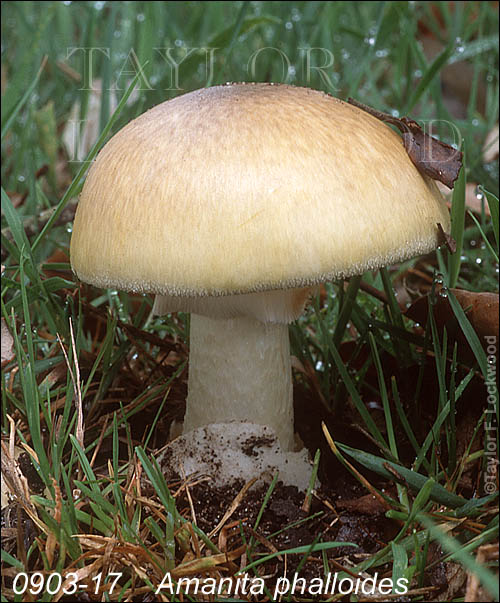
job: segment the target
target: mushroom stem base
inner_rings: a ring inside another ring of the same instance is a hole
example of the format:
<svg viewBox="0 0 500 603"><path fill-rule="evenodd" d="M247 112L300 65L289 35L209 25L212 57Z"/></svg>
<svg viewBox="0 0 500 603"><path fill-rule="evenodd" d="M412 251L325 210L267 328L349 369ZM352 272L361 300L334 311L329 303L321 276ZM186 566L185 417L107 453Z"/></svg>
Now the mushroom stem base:
<svg viewBox="0 0 500 603"><path fill-rule="evenodd" d="M284 450L294 450L293 407L291 369L288 329L286 324L267 324L249 318L217 319L191 314L190 357L187 405L184 423L184 433L208 424L235 421L247 421L268 426L275 431Z"/></svg>

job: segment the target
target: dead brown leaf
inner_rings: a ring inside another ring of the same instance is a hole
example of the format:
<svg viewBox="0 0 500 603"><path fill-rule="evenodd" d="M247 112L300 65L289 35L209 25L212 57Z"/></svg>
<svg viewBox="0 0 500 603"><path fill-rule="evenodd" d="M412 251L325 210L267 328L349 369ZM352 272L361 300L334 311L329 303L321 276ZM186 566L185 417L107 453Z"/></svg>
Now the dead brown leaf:
<svg viewBox="0 0 500 603"><path fill-rule="evenodd" d="M359 498L348 500L341 500L337 501L337 508L351 512L367 515L378 515L383 514L387 510L386 505L383 505L373 494L367 494Z"/></svg>
<svg viewBox="0 0 500 603"><path fill-rule="evenodd" d="M74 277L69 267L70 260L67 252L61 249L57 249L47 258L46 258L44 262L46 265L43 269L44 274L47 278L54 277L61 277L66 278L70 280ZM60 268L51 269L50 264L62 264L67 262L68 266L68 270L63 270ZM67 218L72 218L69 214ZM72 213L73 215L74 208L72 208Z"/></svg>
<svg viewBox="0 0 500 603"><path fill-rule="evenodd" d="M484 211L485 216L491 216L489 206L479 189L477 183L466 183L465 201L466 207L474 213L480 214ZM451 202L451 196L452 192L450 188L441 183L438 182L438 187L449 203Z"/></svg>
<svg viewBox="0 0 500 603"><path fill-rule="evenodd" d="M472 292L461 289L452 288L451 291L465 312L467 317L484 347L486 347L485 337L498 334L499 328L499 297L498 293L482 292ZM446 327L450 341L456 341L459 345L459 353L462 358L473 358L472 351L459 325L447 296L441 296L437 290L436 301L434 307L434 315L438 329L441 330ZM417 299L406 311L406 316L418 323L425 325L427 321L429 305L427 294Z"/></svg>
<svg viewBox="0 0 500 603"><path fill-rule="evenodd" d="M460 564L451 562L445 563L443 568L444 578L446 585L445 589L435 597L435 601L452 601L460 594L466 580L466 574L464 569ZM466 597L465 601L470 601Z"/></svg>
<svg viewBox="0 0 500 603"><path fill-rule="evenodd" d="M50 531L46 538L45 551L49 568L52 568L54 559L55 551L58 545L58 535L55 534L54 531ZM55 494L55 506L53 512L53 519L59 524L61 520L62 500L62 496L61 491L57 482L53 477L52 480L52 484Z"/></svg>
<svg viewBox="0 0 500 603"><path fill-rule="evenodd" d="M3 317L1 320L1 366L3 367L11 361L15 357L14 344L14 340L7 326L6 322Z"/></svg>
<svg viewBox="0 0 500 603"><path fill-rule="evenodd" d="M200 558L189 562L180 564L170 572L172 576L172 578L177 579L184 576L193 576L200 572L204 573L215 569L219 566L239 558L246 550L246 546L242 546L231 552L222 553Z"/></svg>
<svg viewBox="0 0 500 603"><path fill-rule="evenodd" d="M100 132L100 117L102 98L102 80L97 79L93 81L95 87L90 92L88 98L88 105L86 113L85 120L80 120L80 101L74 102L69 118L66 123L62 136L63 144L70 162L83 162L99 136ZM111 114L115 111L117 104L116 94L112 92L109 97L109 108Z"/></svg>
<svg viewBox="0 0 500 603"><path fill-rule="evenodd" d="M97 574L97 570L101 569L103 565L103 558L101 557L92 563L79 569L71 569L71 571L67 573L68 576L53 600L58 601L64 594L65 590L69 588L72 584L84 582L87 577Z"/></svg>
<svg viewBox="0 0 500 603"><path fill-rule="evenodd" d="M347 102L369 113L384 122L395 126L401 131L405 148L411 160L417 168L424 172L427 176L444 184L452 189L461 169L463 156L462 152L426 133L418 123L412 119L407 117L397 118L391 115L381 112L353 99L349 98Z"/></svg>
<svg viewBox="0 0 500 603"><path fill-rule="evenodd" d="M456 242L453 237L449 234L445 232L441 224L442 223L437 223L439 240L439 244L446 246L450 253L455 253L457 248Z"/></svg>
<svg viewBox="0 0 500 603"><path fill-rule="evenodd" d="M50 386L54 386L65 381L67 377L67 369L66 365L62 362L60 362L47 374L42 383L45 382Z"/></svg>
<svg viewBox="0 0 500 603"><path fill-rule="evenodd" d="M490 216L490 212L489 205L483 195L480 191L477 184L473 183L467 183L465 197L466 207L475 213L480 214L484 211L486 216Z"/></svg>
<svg viewBox="0 0 500 603"><path fill-rule="evenodd" d="M467 576L467 586L464 600L468 602L477 602L481 601L486 602L494 601L494 598L484 590L481 586L477 575L469 572ZM484 564L490 561L498 561L499 555L499 543L481 545L477 551L476 558L477 564Z"/></svg>
<svg viewBox="0 0 500 603"><path fill-rule="evenodd" d="M493 161L499 157L499 126L498 122L490 131L487 135L483 147L483 159L486 164Z"/></svg>
<svg viewBox="0 0 500 603"><path fill-rule="evenodd" d="M21 192L11 191L7 191L7 194L14 208L16 208L20 206L24 202L28 195L28 191Z"/></svg>
<svg viewBox="0 0 500 603"><path fill-rule="evenodd" d="M31 500L31 492L26 478L20 469L19 464L15 458L11 456L11 450L1 441L2 454L1 455L1 474L5 481L6 488L15 498L27 514L40 529L47 533L49 532L48 528L44 525L38 517L36 509Z"/></svg>

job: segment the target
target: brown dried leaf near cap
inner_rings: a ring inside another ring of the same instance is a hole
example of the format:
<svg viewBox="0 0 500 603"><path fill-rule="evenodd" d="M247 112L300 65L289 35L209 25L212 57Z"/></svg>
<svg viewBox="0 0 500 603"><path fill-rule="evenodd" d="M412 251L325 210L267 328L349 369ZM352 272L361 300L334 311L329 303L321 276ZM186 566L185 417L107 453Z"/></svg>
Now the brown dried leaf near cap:
<svg viewBox="0 0 500 603"><path fill-rule="evenodd" d="M412 119L407 117L397 118L391 115L381 112L349 97L348 102L358 107L385 122L394 125L402 132L404 146L411 160L417 168L434 180L441 182L452 189L462 165L463 155L461 151L425 133L419 124Z"/></svg>

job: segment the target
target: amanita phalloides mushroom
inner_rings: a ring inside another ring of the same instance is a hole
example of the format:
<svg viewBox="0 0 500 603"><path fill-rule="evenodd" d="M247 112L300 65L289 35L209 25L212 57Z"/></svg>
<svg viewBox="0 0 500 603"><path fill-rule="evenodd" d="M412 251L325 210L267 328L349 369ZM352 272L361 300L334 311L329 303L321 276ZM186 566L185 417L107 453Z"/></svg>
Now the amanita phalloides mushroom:
<svg viewBox="0 0 500 603"><path fill-rule="evenodd" d="M120 130L103 148L89 171L77 208L71 244L71 263L80 280L102 287L156 294L155 310L162 314L179 310L191 312L190 358L185 432L212 423L247 421L271 427L285 451L295 447L288 324L301 314L312 288L320 282L344 278L429 252L439 244L438 222L449 231L449 212L435 184L412 164L399 136L390 127L358 108L319 91L285 85L255 84L232 84L197 90L155 106Z"/></svg>

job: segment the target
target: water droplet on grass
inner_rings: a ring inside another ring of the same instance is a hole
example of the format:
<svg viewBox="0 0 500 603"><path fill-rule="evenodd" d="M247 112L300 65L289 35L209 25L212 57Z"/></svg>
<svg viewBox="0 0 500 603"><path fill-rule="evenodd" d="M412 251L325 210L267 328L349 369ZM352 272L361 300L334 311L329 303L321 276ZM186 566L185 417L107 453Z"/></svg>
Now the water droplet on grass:
<svg viewBox="0 0 500 603"><path fill-rule="evenodd" d="M458 53L462 53L465 51L465 47L461 38L459 37L455 38L456 50Z"/></svg>

